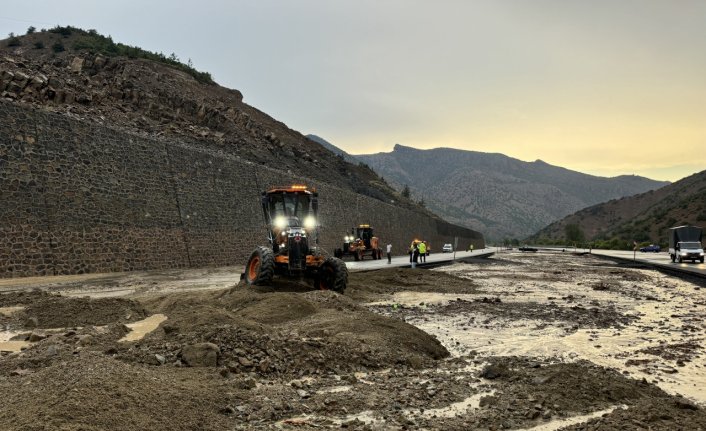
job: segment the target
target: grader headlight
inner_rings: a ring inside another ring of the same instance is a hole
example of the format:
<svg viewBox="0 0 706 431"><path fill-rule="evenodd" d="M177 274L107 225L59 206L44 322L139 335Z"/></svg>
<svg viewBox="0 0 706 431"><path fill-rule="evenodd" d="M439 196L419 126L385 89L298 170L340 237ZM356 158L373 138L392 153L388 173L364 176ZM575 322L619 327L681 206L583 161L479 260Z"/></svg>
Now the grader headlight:
<svg viewBox="0 0 706 431"><path fill-rule="evenodd" d="M287 227L288 226L288 222L285 216L278 216L274 218L273 223L275 227L279 229L283 229Z"/></svg>
<svg viewBox="0 0 706 431"><path fill-rule="evenodd" d="M310 216L305 217L303 223L304 228L309 229L314 229L316 226L316 221L315 217L310 215Z"/></svg>

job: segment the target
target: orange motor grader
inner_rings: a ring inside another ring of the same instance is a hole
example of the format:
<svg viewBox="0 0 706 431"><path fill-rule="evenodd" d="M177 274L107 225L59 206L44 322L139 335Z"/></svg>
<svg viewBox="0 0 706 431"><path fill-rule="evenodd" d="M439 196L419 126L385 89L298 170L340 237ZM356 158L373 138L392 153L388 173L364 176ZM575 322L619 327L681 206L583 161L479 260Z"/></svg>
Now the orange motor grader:
<svg viewBox="0 0 706 431"><path fill-rule="evenodd" d="M341 293L346 289L348 274L345 263L337 257L325 257L318 246L318 193L314 190L309 190L305 185L294 185L287 187L276 187L262 193L261 203L268 232L268 246L258 246L251 254L242 277L250 285L269 285L275 275L299 277L304 276L312 278L316 287Z"/></svg>
<svg viewBox="0 0 706 431"><path fill-rule="evenodd" d="M342 248L338 248L334 250L334 255L341 259L346 255L352 255L356 261L363 260L365 255L369 255L374 259L382 259L382 250L379 245L379 239L374 234L373 228L366 224L362 224L351 229L351 234L344 236L344 242Z"/></svg>

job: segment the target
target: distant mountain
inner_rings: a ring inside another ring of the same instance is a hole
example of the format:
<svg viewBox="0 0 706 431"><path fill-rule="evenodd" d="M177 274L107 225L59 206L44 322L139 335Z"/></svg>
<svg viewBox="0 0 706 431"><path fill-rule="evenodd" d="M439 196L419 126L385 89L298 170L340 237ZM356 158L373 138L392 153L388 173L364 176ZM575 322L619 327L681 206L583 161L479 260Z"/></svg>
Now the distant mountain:
<svg viewBox="0 0 706 431"><path fill-rule="evenodd" d="M686 224L699 225L706 228L706 170L659 189L630 197L613 200L586 208L548 226L532 236L533 241L541 238L556 239L564 238L566 225L577 225L588 240L603 239L614 239L622 244L634 241L667 244L667 232L670 227Z"/></svg>
<svg viewBox="0 0 706 431"><path fill-rule="evenodd" d="M662 187L670 183L637 176L621 176L610 178L589 175L548 164L542 161L526 162L496 153L487 153L446 148L420 150L396 144L392 152L354 156L374 170L390 184L401 189L408 184L413 197L424 202L426 206L449 221L481 231L490 239L515 238L527 237L548 224L582 208L612 199L637 194Z"/></svg>

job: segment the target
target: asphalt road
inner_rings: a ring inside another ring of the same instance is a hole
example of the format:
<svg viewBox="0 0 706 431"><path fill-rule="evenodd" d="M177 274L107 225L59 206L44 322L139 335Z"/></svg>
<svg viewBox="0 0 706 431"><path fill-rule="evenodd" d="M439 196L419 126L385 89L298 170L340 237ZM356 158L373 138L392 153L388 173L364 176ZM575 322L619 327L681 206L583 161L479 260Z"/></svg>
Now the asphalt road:
<svg viewBox="0 0 706 431"><path fill-rule="evenodd" d="M592 249L592 254L607 256L621 259L643 263L669 270L684 272L693 274L702 277L706 277L706 263L701 263L698 261L695 263L688 262L678 263L672 263L668 252L661 252L657 253L647 252L646 253L640 252L608 250L604 250Z"/></svg>
<svg viewBox="0 0 706 431"><path fill-rule="evenodd" d="M383 259L379 260L373 260L367 256L364 260L356 262L353 258L347 256L344 260L349 271L352 272L359 272L379 269L393 267L410 267L409 255L397 256L393 256L391 264L387 264L387 256L383 253ZM479 250L451 253L433 253L426 258L426 263L418 263L417 267L430 266L437 264L448 263L454 260L458 260L471 257L476 258L483 258L488 257L495 253L495 248L488 248Z"/></svg>

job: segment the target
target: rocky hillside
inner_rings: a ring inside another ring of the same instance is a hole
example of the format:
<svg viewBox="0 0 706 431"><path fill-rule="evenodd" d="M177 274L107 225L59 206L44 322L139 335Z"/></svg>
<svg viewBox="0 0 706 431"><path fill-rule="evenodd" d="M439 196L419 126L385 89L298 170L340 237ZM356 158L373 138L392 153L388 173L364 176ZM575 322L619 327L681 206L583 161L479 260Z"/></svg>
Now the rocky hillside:
<svg viewBox="0 0 706 431"><path fill-rule="evenodd" d="M419 208L416 204L403 198L368 168L363 165L349 163L282 123L243 102L243 96L239 91L222 87L213 82L209 74L195 70L190 64L183 64L173 55L168 57L117 43L91 30L86 31L70 27L58 27L48 31L34 32L0 41L0 95L3 99L61 113L87 121L99 123L140 135L171 137L199 143L215 151L233 154L243 159L272 167L280 167L282 171L320 180L387 202L394 201L396 205Z"/></svg>
<svg viewBox="0 0 706 431"><path fill-rule="evenodd" d="M548 226L530 238L535 241L564 239L567 225L577 225L587 240L594 240L598 239L609 240L622 245L634 241L666 244L668 240L667 232L670 227L686 224L698 225L706 227L706 170L659 189L630 197L613 200L586 208Z"/></svg>
<svg viewBox="0 0 706 431"><path fill-rule="evenodd" d="M413 197L424 202L426 206L449 221L484 232L487 238L494 239L527 237L548 224L582 208L611 199L635 194L662 187L668 183L635 176L622 176L611 178L593 176L550 165L540 160L533 162L525 162L500 154L441 148L429 150L422 150L396 145L392 152L356 156L383 177L391 184L399 188L408 185Z"/></svg>

